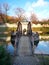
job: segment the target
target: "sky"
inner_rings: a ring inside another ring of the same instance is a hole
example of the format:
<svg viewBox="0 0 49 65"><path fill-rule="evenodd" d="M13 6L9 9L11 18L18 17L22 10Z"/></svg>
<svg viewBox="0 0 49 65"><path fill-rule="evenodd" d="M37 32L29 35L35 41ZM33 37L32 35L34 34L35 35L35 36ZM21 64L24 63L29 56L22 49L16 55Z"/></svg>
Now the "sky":
<svg viewBox="0 0 49 65"><path fill-rule="evenodd" d="M29 18L30 16L31 11L32 13L36 14L37 18L40 20L45 19L49 19L49 0L0 0L0 4L7 3L9 4L9 9L8 14L11 16L15 16L16 15L15 12L15 8L19 7L24 9L26 13L25 15Z"/></svg>

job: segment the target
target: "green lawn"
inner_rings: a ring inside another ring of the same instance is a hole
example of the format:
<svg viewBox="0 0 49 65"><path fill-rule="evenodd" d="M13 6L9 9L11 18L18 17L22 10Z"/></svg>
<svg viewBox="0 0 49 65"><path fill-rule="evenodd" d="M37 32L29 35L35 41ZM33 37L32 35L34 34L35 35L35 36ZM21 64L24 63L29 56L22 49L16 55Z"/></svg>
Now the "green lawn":
<svg viewBox="0 0 49 65"><path fill-rule="evenodd" d="M0 32L4 32L7 31L7 27L0 27Z"/></svg>
<svg viewBox="0 0 49 65"><path fill-rule="evenodd" d="M0 37L9 37L11 34L10 33L6 34L2 34L4 33L0 34Z"/></svg>

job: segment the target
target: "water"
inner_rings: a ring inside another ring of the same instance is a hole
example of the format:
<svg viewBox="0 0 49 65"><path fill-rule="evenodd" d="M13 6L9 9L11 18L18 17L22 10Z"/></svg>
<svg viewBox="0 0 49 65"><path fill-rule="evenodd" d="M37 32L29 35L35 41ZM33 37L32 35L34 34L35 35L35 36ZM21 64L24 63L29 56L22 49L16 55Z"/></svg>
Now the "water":
<svg viewBox="0 0 49 65"><path fill-rule="evenodd" d="M37 54L49 54L49 41L39 41L38 46L35 48L34 53Z"/></svg>
<svg viewBox="0 0 49 65"><path fill-rule="evenodd" d="M7 47L8 54L9 53L12 55L14 55L14 50L15 50L12 44L10 42Z"/></svg>
<svg viewBox="0 0 49 65"><path fill-rule="evenodd" d="M34 53L37 54L49 54L49 41L39 41L38 46L34 49ZM13 47L11 43L9 43L7 47L7 51L11 54L15 54L14 53L15 48Z"/></svg>

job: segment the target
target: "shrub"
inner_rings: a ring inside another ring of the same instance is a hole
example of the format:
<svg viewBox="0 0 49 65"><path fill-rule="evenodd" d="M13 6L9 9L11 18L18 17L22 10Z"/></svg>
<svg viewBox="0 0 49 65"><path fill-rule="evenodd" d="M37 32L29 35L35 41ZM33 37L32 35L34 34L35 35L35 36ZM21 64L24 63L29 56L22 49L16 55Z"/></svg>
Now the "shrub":
<svg viewBox="0 0 49 65"><path fill-rule="evenodd" d="M11 65L11 57L9 53L7 53L7 52L3 45L0 45L0 65Z"/></svg>

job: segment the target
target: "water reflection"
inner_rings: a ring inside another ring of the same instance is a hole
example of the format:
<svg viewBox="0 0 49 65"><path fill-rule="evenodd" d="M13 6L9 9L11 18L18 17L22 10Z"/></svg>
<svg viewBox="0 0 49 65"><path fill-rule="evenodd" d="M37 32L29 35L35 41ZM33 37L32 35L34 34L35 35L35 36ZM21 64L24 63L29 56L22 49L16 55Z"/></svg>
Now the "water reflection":
<svg viewBox="0 0 49 65"><path fill-rule="evenodd" d="M39 54L49 54L49 41L40 41L37 47L35 48L34 53Z"/></svg>
<svg viewBox="0 0 49 65"><path fill-rule="evenodd" d="M7 47L8 54L9 53L12 55L14 55L14 48L10 42Z"/></svg>
<svg viewBox="0 0 49 65"><path fill-rule="evenodd" d="M34 53L37 54L49 54L49 41L41 41L37 44L39 45L34 49ZM7 50L12 56L14 54L14 50L15 50L11 43L9 45L8 43Z"/></svg>

